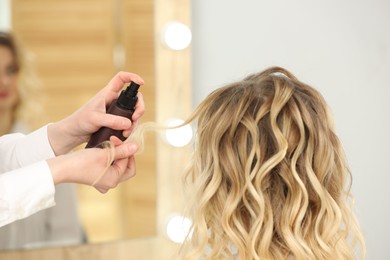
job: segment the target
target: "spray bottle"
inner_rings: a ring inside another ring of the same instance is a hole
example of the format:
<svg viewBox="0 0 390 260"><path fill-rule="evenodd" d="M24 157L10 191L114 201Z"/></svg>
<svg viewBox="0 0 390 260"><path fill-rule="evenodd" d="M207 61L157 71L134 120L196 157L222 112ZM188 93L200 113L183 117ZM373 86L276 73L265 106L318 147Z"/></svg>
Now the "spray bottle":
<svg viewBox="0 0 390 260"><path fill-rule="evenodd" d="M132 81L131 83L126 89L122 91L118 99L114 100L111 104L107 110L107 113L125 117L131 119L132 116L135 110L135 106L138 99L137 95L140 85ZM86 147L87 148L97 147L103 142L109 140L110 136L114 135L123 141L127 138L123 137L122 130L116 130L106 127L102 127L96 132L92 135Z"/></svg>

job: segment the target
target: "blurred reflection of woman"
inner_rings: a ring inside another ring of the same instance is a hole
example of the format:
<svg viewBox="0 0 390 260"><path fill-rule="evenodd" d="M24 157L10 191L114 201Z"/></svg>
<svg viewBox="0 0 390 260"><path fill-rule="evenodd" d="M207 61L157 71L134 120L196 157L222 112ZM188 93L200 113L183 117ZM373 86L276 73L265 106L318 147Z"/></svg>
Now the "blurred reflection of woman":
<svg viewBox="0 0 390 260"><path fill-rule="evenodd" d="M57 186L55 196L56 206L37 213L29 217L7 225L0 228L0 249L7 249L28 248L45 245L63 245L78 244L85 241L83 231L78 218L76 194L75 186L72 184L62 184ZM33 125L33 119L39 116L37 106L38 102L32 97L36 81L28 66L25 62L25 58L20 47L12 35L8 33L0 32L0 136L8 133L19 132L28 132Z"/></svg>

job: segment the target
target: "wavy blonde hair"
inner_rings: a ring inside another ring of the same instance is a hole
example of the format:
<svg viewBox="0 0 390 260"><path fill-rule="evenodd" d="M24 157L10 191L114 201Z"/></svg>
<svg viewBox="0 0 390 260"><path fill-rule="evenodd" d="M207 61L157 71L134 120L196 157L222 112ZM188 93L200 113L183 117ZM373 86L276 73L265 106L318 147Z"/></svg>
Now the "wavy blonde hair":
<svg viewBox="0 0 390 260"><path fill-rule="evenodd" d="M193 222L193 231L189 249L184 255L184 259L225 259L233 256L230 244L237 249L237 259L357 259L356 246L360 242L361 258L365 256L365 245L358 223L353 212L350 197L351 177L341 144L335 133L331 115L326 103L318 91L300 81L288 71L279 67L274 67L217 90L212 93L201 103L187 122L198 120L197 134L193 158L186 176L186 182L192 198L189 215Z"/></svg>
<svg viewBox="0 0 390 260"><path fill-rule="evenodd" d="M188 213L192 221L192 237L188 239L181 252L183 259L303 259L356 259L360 253L362 259L365 255L365 244L357 221L352 209L352 201L350 191L352 179L341 144L335 133L331 114L321 94L313 88L301 82L287 70L279 67L272 67L262 72L248 77L243 80L215 90L199 105L190 117L183 125L197 120L197 132L193 157L184 179L190 199ZM140 139L141 126L132 138L132 142Z"/></svg>

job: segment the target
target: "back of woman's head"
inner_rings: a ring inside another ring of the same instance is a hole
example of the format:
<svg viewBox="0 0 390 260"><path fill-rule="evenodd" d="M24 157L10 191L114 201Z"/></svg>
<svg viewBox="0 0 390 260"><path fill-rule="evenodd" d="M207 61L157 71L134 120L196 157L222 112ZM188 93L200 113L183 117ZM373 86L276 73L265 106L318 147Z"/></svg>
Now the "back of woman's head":
<svg viewBox="0 0 390 260"><path fill-rule="evenodd" d="M360 241L364 252L364 243L356 220L348 202L350 175L340 142L335 134L330 113L324 100L317 90L301 82L285 69L274 67L217 90L210 94L198 107L189 121L198 120L197 135L193 159L185 180L190 183L192 200L190 215L193 221L192 250L186 254L188 258L203 256L212 259L226 258L236 250L240 259L286 259L290 256L294 259L354 259L354 240Z"/></svg>

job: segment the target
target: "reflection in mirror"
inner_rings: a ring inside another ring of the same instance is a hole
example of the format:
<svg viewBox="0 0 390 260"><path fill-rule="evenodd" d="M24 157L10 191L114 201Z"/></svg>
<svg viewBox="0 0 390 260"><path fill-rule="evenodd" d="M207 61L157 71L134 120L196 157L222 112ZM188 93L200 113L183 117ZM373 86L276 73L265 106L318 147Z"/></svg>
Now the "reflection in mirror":
<svg viewBox="0 0 390 260"><path fill-rule="evenodd" d="M27 127L27 131L50 122L62 119L84 104L107 83L118 70L130 71L141 75L146 84L140 89L147 103L147 109L142 121L155 121L153 18L153 0L131 1L124 0L78 1L74 0L62 1L38 0L34 1L14 0L12 4L10 28L28 54L33 54L34 61L33 67L40 83L39 93L35 90L36 96L43 100L38 103L36 99L29 99L34 107L41 106L43 113L34 114L29 110L28 120L35 118ZM0 229L1 240L10 243L2 249L28 248L44 246L61 245L89 242L98 242L156 235L156 163L155 135L147 135L148 146L142 154L137 155L137 174L134 178L103 195L90 186L64 186L57 189L57 195L69 187L69 192L56 199L57 205L48 211L37 214L20 224ZM21 70L18 88L22 89L22 82L34 83L27 78L21 79L25 70ZM118 58L118 53L122 53L122 58ZM76 229L70 237L71 229ZM114 63L114 49L116 54Z"/></svg>

